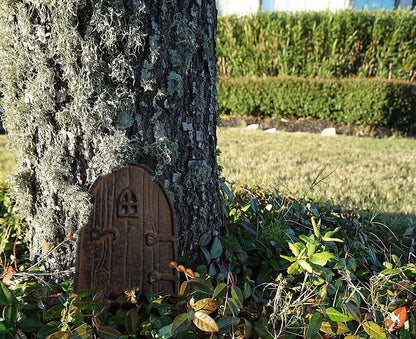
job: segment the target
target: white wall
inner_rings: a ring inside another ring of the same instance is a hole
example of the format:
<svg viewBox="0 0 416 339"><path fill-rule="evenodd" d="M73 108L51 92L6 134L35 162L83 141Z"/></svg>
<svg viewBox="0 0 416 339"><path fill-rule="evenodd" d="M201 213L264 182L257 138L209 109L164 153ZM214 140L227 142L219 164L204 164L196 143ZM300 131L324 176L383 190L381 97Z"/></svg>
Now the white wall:
<svg viewBox="0 0 416 339"><path fill-rule="evenodd" d="M281 11L314 11L327 10L334 11L348 8L350 5L350 0L275 0L275 9Z"/></svg>
<svg viewBox="0 0 416 339"><path fill-rule="evenodd" d="M327 10L334 11L349 8L355 3L356 4L355 8L361 9L367 4L371 10L373 3L377 3L379 8L385 7L390 8L394 5L394 0L379 0L375 1L363 0L274 0L274 10L283 11L314 11ZM230 14L245 15L256 12L259 8L261 0L217 0L218 15L232 15ZM401 7L412 6L412 0L398 0Z"/></svg>
<svg viewBox="0 0 416 339"><path fill-rule="evenodd" d="M218 15L222 16L225 15L229 15L233 14L240 15L246 15L251 13L255 13L258 11L260 4L260 0L217 0Z"/></svg>

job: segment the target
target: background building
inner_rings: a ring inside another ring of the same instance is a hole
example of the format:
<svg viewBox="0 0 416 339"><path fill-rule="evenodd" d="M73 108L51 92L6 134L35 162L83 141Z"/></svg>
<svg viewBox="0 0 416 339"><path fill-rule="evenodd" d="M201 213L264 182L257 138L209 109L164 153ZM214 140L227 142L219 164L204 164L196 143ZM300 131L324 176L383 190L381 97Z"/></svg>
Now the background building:
<svg viewBox="0 0 416 339"><path fill-rule="evenodd" d="M397 7L407 7L416 5L416 0L217 0L218 15L222 16L234 14L241 15L245 15L257 12L260 8L265 11L316 11L327 10L334 11L348 8L363 9L366 5L371 11L373 8L382 9L391 9Z"/></svg>

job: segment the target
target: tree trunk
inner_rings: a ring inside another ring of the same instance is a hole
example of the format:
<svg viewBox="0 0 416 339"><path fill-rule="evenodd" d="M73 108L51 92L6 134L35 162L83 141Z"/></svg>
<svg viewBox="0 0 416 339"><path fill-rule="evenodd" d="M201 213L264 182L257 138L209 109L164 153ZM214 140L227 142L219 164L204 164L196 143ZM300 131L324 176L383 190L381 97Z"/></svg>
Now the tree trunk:
<svg viewBox="0 0 416 339"><path fill-rule="evenodd" d="M0 74L3 84L4 125L9 134L9 141L17 156L17 169L11 183L12 192L21 216L26 218L30 227L29 236L31 257L35 260L44 259L47 269L53 272L73 269L76 243L65 240L68 233L76 236L87 220L91 209L91 198L87 191L97 178L131 163L143 164L154 171L154 181L164 184L173 202L178 230L179 254L195 251L199 236L208 229L219 231L223 225L219 188L219 170L216 160L216 128L217 122L216 97L216 15L215 0L82 0L19 0L15 1L1 1ZM47 252L63 242L52 254Z"/></svg>

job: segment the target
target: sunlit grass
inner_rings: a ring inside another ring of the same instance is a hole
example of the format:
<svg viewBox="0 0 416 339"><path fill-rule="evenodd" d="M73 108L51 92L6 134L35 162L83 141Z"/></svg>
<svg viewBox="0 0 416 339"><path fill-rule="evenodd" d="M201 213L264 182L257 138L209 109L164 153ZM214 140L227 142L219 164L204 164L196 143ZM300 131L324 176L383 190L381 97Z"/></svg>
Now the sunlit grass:
<svg viewBox="0 0 416 339"><path fill-rule="evenodd" d="M270 190L276 188L283 193L299 198L306 194L319 173L324 180L312 189L308 196L313 199L324 200L329 199L336 203L355 208L366 208L386 214L416 216L416 138L395 138L377 139L369 137L359 137L338 135L334 137L324 137L318 134L278 132L274 134L268 134L258 130L254 131L241 129L220 128L218 132L220 155L219 162L223 169L222 173L226 179L239 185L257 186Z"/></svg>
<svg viewBox="0 0 416 339"><path fill-rule="evenodd" d="M15 160L13 154L6 148L7 140L7 136L5 135L0 135L0 182L3 182L8 174L10 174L14 171L15 165Z"/></svg>
<svg viewBox="0 0 416 339"><path fill-rule="evenodd" d="M261 131L251 131L243 129L218 128L219 147L221 151L219 162L223 169L222 175L228 180L239 185L257 186L267 190L277 189L284 194L297 198L303 197L309 190L319 173L324 180L314 187L307 195L311 198L323 201L327 199L355 208L366 208L386 214L416 216L416 138L394 138L380 139L339 135L334 137L325 137L315 134L278 132L274 134L268 134ZM6 148L7 137L0 134L0 181L4 180L7 175L13 172L15 166L14 157Z"/></svg>

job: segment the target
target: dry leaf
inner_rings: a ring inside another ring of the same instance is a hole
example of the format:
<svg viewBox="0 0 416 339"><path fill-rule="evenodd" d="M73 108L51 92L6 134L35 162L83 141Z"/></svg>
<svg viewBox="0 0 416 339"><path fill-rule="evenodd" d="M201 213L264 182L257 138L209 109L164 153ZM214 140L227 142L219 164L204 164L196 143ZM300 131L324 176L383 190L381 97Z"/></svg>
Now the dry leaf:
<svg viewBox="0 0 416 339"><path fill-rule="evenodd" d="M44 253L47 253L49 250L49 246L44 238L42 240L42 246Z"/></svg>
<svg viewBox="0 0 416 339"><path fill-rule="evenodd" d="M207 314L211 313L217 309L218 308L218 304L211 298L205 298L200 300L195 303L193 297L190 302L191 307L196 311L202 312Z"/></svg>
<svg viewBox="0 0 416 339"><path fill-rule="evenodd" d="M13 285L14 275L14 271L12 266L10 266L7 268L7 272L3 278L3 280L2 280L5 285L9 286Z"/></svg>
<svg viewBox="0 0 416 339"><path fill-rule="evenodd" d="M406 319L407 315L407 311L406 307L400 307L393 311L385 321L385 325L386 329L389 333L399 329L402 327Z"/></svg>

